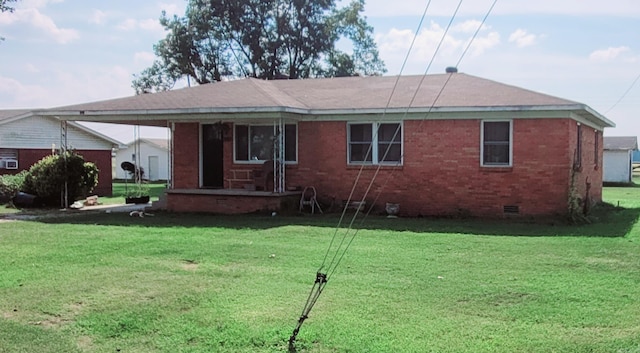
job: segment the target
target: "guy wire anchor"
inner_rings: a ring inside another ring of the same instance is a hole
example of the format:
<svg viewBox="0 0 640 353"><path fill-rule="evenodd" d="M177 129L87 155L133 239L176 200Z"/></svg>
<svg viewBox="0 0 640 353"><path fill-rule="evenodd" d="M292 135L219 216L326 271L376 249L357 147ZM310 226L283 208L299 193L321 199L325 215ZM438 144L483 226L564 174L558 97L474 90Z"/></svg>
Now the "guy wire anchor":
<svg viewBox="0 0 640 353"><path fill-rule="evenodd" d="M327 274L319 272L317 272L315 281L298 322L289 340L289 348L288 346L289 353L293 353L297 352L295 345L296 339L300 329L302 325L307 318L309 313L315 304L323 289L327 282Z"/></svg>

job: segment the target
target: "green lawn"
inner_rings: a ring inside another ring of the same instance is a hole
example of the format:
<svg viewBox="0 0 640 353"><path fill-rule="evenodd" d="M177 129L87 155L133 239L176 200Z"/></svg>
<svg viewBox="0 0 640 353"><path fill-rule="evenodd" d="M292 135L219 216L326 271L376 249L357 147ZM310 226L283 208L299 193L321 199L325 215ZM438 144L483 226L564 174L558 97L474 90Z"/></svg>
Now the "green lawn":
<svg viewBox="0 0 640 353"><path fill-rule="evenodd" d="M103 204L120 204L125 202L125 198L127 194L127 190L135 190L136 185L131 183L117 182L112 183L112 197L100 197L99 202ZM157 182L155 183L147 183L143 185L148 191L151 200L153 201L158 200L161 194L165 192L166 186L166 182Z"/></svg>
<svg viewBox="0 0 640 353"><path fill-rule="evenodd" d="M0 222L0 352L287 352L287 341L297 321L337 224L336 215L287 217L158 214L154 217L134 218L124 214L103 213L41 221ZM552 220L542 222L484 221L469 219L390 219L374 216L365 222L297 338L299 352L640 352L640 227L636 224L640 210L640 188L605 188L605 200L616 206L594 209L593 224L575 226Z"/></svg>

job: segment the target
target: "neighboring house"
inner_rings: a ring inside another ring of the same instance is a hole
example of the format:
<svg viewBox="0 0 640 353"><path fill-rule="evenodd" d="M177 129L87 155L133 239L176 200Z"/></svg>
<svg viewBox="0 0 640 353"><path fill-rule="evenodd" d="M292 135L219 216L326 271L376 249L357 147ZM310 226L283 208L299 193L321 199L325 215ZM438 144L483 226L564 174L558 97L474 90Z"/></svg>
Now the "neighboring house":
<svg viewBox="0 0 640 353"><path fill-rule="evenodd" d="M569 201L576 198L589 203L600 202L602 195L602 138L604 128L615 125L587 105L460 73L422 76L391 76L267 81L251 78L66 107L40 112L63 119L123 123L170 127L172 143L171 154L172 175L165 206L171 211L234 213L276 209L300 196L300 188L314 185L319 203L341 207L353 194L352 201L363 199L381 213L386 203L400 204L400 215L465 215L499 217L507 215L560 215L569 213ZM273 175L266 192L259 189L271 171Z"/></svg>
<svg viewBox="0 0 640 353"><path fill-rule="evenodd" d="M116 168L114 178L124 179L132 176L126 172L120 167L123 162L130 162L136 165L139 163L144 172L143 178L150 181L169 180L169 139L147 138L140 138L130 143L124 148L117 151L116 156ZM135 151L139 151L137 156Z"/></svg>
<svg viewBox="0 0 640 353"><path fill-rule="evenodd" d="M633 153L638 150L637 136L608 136L604 138L603 176L603 182L622 183L631 183L633 175Z"/></svg>
<svg viewBox="0 0 640 353"><path fill-rule="evenodd" d="M46 156L58 151L63 140L61 121L52 116L40 116L28 110L0 110L0 174L15 174L23 170L27 170L34 164ZM98 185L94 190L95 194L102 196L112 196L112 177L111 173L112 157L112 151L120 146L119 142L75 122L67 122L67 148L76 150L86 161L95 163L99 170Z"/></svg>

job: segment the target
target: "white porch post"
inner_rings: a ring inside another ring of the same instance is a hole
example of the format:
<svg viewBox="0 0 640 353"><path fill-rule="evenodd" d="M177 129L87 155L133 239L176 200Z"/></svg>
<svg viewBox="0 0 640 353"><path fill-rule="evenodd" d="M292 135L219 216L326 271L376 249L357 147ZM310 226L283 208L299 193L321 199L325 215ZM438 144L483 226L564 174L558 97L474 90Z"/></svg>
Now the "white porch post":
<svg viewBox="0 0 640 353"><path fill-rule="evenodd" d="M281 118L274 122L274 147L273 149L274 153L273 157L274 169L274 192L279 193L283 193L285 189L285 127L284 120Z"/></svg>
<svg viewBox="0 0 640 353"><path fill-rule="evenodd" d="M65 172L65 180L63 188L61 195L61 207L65 209L69 207L68 198L68 190L67 159L67 149L68 139L67 135L68 129L67 120L61 120L60 130L61 132L60 149L60 153L63 158L64 162Z"/></svg>

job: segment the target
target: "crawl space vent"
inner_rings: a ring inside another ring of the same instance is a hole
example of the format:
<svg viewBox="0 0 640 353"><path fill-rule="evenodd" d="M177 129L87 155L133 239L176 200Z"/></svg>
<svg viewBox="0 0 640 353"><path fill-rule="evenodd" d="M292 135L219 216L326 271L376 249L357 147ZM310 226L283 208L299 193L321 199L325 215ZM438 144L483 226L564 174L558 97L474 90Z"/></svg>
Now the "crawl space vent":
<svg viewBox="0 0 640 353"><path fill-rule="evenodd" d="M503 205L503 210L504 214L519 214L519 206L515 205L505 205L504 207Z"/></svg>

